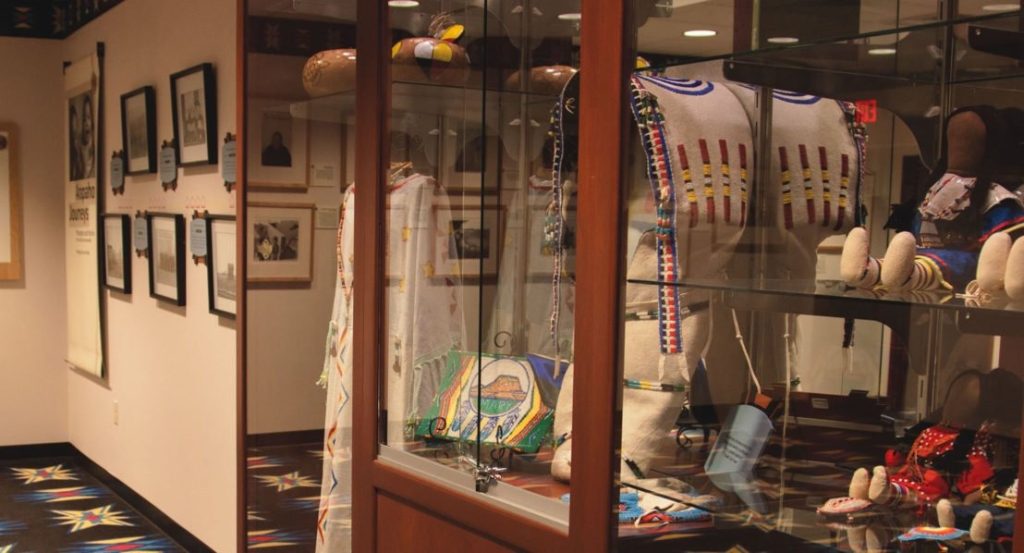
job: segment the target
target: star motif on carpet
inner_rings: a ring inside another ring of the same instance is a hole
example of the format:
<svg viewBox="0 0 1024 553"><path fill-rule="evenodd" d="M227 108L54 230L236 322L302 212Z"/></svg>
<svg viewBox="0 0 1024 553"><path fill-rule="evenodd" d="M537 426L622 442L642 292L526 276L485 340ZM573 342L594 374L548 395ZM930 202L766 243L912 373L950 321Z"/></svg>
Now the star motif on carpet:
<svg viewBox="0 0 1024 553"><path fill-rule="evenodd" d="M97 526L135 526L127 520L129 515L123 512L112 510L113 505L111 504L84 511L68 510L53 510L59 525L70 526L69 534Z"/></svg>
<svg viewBox="0 0 1024 553"><path fill-rule="evenodd" d="M285 547L298 545L305 541L309 541L305 534L298 532L272 529L266 530L252 531L248 532L248 550L267 548Z"/></svg>
<svg viewBox="0 0 1024 553"><path fill-rule="evenodd" d="M321 495L316 495L314 496L310 496L291 499L284 502L285 506L294 510L303 510L316 511L319 507L321 500Z"/></svg>
<svg viewBox="0 0 1024 553"><path fill-rule="evenodd" d="M20 502L49 503L54 503L88 499L94 499L105 495L104 491L98 488L83 486L78 487L56 488L23 493L15 495L15 500Z"/></svg>
<svg viewBox="0 0 1024 553"><path fill-rule="evenodd" d="M15 478L23 480L25 485L48 481L69 480L79 480L70 469L65 469L61 464L42 468L14 468L10 469L15 473Z"/></svg>
<svg viewBox="0 0 1024 553"><path fill-rule="evenodd" d="M319 483L310 477L300 475L299 471L295 471L290 473L278 476L256 476L265 486L276 488L276 491L281 492L300 487L320 487Z"/></svg>
<svg viewBox="0 0 1024 553"><path fill-rule="evenodd" d="M132 536L128 537L88 541L75 544L74 548L67 550L76 553L119 553L123 552L144 553L158 553L178 549L168 538L161 536Z"/></svg>
<svg viewBox="0 0 1024 553"><path fill-rule="evenodd" d="M307 450L308 453L312 456L321 460L325 459L325 454L324 450L320 449L316 450Z"/></svg>
<svg viewBox="0 0 1024 553"><path fill-rule="evenodd" d="M26 529L27 525L23 522L15 520L6 520L0 519L0 536L8 535L20 532Z"/></svg>
<svg viewBox="0 0 1024 553"><path fill-rule="evenodd" d="M249 456L247 459L247 466L249 470L278 467L282 465L278 459L268 456Z"/></svg>

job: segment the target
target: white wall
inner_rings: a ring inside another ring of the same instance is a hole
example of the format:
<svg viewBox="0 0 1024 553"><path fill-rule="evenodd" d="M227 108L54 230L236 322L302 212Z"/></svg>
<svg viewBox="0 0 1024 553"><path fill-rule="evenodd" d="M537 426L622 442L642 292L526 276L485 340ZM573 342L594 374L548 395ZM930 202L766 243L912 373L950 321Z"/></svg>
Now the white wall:
<svg viewBox="0 0 1024 553"><path fill-rule="evenodd" d="M226 552L235 550L236 458L236 365L234 324L207 312L206 267L187 261L187 306L178 308L148 297L146 259L135 257L132 264L134 291L132 296L108 295L108 386L101 385L79 374L68 372L68 433L73 444L214 549ZM119 95L149 84L156 88L157 142L172 138L169 74L203 62L213 62L217 77L219 134L235 130L236 88L236 42L235 2L227 0L131 0L118 6L63 41L63 59L74 60L90 54L98 40L106 42L103 163L108 163L113 149L121 149ZM114 197L105 184L107 211L133 213L138 209L189 214L195 209L234 214L235 194L226 192L217 165L179 170L178 191L164 193L155 174L127 178L125 195ZM62 127L57 123L49 131L55 144ZM45 66L21 72L20 77L40 74ZM114 425L113 403L119 402L120 422ZM59 98L54 98L48 109L58 113ZM62 350L62 341L54 339L52 348Z"/></svg>
<svg viewBox="0 0 1024 553"><path fill-rule="evenodd" d="M336 223L331 229L314 229L313 278L309 285L252 287L248 290L247 431L251 434L298 431L324 428L325 391L315 385L323 364L325 339L332 309L336 275ZM261 116L257 107L265 106L274 108L304 101L308 98L301 84L301 73L305 58L293 56L249 54L250 127L258 134ZM304 110L311 117L305 121L309 135L309 162L318 166L331 165L338 176L351 170L351 157L346 164L345 142L338 123L324 121L338 118L337 111L314 103ZM339 178L336 187L311 186L305 191L249 191L249 201L302 204L337 208L342 198L343 179Z"/></svg>
<svg viewBox="0 0 1024 553"><path fill-rule="evenodd" d="M61 141L53 139L62 128L61 99L61 43L57 41L0 38L0 122L17 125L17 162L20 167L25 267L23 280L19 282L0 282L0 420L9 421L0 425L0 445L57 442L67 441L67 380L63 360L66 328L64 315L63 194Z"/></svg>

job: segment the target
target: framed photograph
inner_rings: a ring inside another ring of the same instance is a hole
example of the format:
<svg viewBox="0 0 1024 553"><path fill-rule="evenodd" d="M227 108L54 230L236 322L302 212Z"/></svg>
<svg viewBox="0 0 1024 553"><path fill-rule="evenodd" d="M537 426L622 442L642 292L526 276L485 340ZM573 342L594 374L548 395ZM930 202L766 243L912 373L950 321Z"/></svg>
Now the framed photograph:
<svg viewBox="0 0 1024 553"><path fill-rule="evenodd" d="M0 281L17 281L23 278L21 193L18 177L17 140L15 128L12 124L0 123Z"/></svg>
<svg viewBox="0 0 1024 553"><path fill-rule="evenodd" d="M246 243L247 259L247 281L254 283L307 283L312 281L314 205L310 204L298 204L254 202L248 204Z"/></svg>
<svg viewBox="0 0 1024 553"><path fill-rule="evenodd" d="M217 113L216 107L217 99L215 78L212 64L205 63L171 75L172 116L175 146L179 165L183 166L209 164L217 164L218 146Z"/></svg>
<svg viewBox="0 0 1024 553"><path fill-rule="evenodd" d="M207 233L207 270L209 311L222 317L235 318L237 312L236 229L235 216L209 215L206 217Z"/></svg>
<svg viewBox="0 0 1024 553"><path fill-rule="evenodd" d="M131 256L131 217L126 214L106 214L102 216L103 248L103 284L109 289L129 295L132 291Z"/></svg>
<svg viewBox="0 0 1024 553"><path fill-rule="evenodd" d="M121 95L121 122L122 144L125 155L125 172L129 175L157 172L155 92L153 87L146 86Z"/></svg>
<svg viewBox="0 0 1024 553"><path fill-rule="evenodd" d="M504 207L497 205L475 205L469 204L457 207L437 206L433 208L439 211L437 220L447 229L438 239L435 249L435 277L461 277L464 282L497 280L504 215Z"/></svg>
<svg viewBox="0 0 1024 553"><path fill-rule="evenodd" d="M254 99L250 101L248 112L248 159L253 160L249 163L247 179L250 189L307 190L309 179L309 133L306 119L293 117L287 101L279 101Z"/></svg>
<svg viewBox="0 0 1024 553"><path fill-rule="evenodd" d="M149 249L149 289L151 297L183 307L186 301L185 290L185 269L184 216L177 214L147 213Z"/></svg>

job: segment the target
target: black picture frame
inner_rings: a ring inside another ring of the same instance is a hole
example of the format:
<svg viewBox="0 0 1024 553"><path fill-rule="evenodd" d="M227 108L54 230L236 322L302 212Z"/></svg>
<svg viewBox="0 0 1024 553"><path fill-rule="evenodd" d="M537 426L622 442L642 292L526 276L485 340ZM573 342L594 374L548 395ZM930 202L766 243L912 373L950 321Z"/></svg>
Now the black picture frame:
<svg viewBox="0 0 1024 553"><path fill-rule="evenodd" d="M122 147L124 153L125 175L137 175L157 172L156 104L154 86L144 86L124 94L120 98ZM128 103L132 98L140 95L144 97L146 125L146 150L148 161L147 166L143 169L132 170L131 157L133 151L129 148Z"/></svg>
<svg viewBox="0 0 1024 553"><path fill-rule="evenodd" d="M173 132L178 165L183 167L200 165L217 164L218 158L217 97L214 71L212 63L203 63L175 73L170 76ZM202 96L204 100L204 106L203 117L206 148L204 157L194 157L192 153L186 152L186 148L193 148L198 149L198 145L190 145L184 142L183 130L179 121L179 89L178 84L181 79L197 74L201 73L202 88Z"/></svg>
<svg viewBox="0 0 1024 553"><path fill-rule="evenodd" d="M132 294L132 245L131 240L132 226L131 217L126 214L105 214L100 217L102 223L100 227L102 249L100 253L102 270L101 275L102 286L108 289L125 294ZM110 249L107 244L113 244L112 239L121 245L121 258L119 263L122 273L122 286L118 286L109 280L108 253ZM111 236L107 230L107 220L119 219L121 229L120 236Z"/></svg>
<svg viewBox="0 0 1024 553"><path fill-rule="evenodd" d="M146 214L148 237L148 265L149 271L148 280L150 297L180 306L184 306L186 302L185 255L185 223L183 215L168 213L154 213L150 212ZM172 296L159 293L156 286L155 277L159 267L155 265L159 263L158 258L161 252L156 250L154 246L154 219L172 219L174 223L175 277L175 288L176 294Z"/></svg>
<svg viewBox="0 0 1024 553"><path fill-rule="evenodd" d="M216 283L218 262L214 242L214 225L216 221L229 221L236 224L236 217L231 215L207 215L205 219L207 231L207 252L206 256L209 312L225 318L236 319L236 312L228 311L217 307L216 295L219 289L217 281ZM237 307L238 280L235 276L235 301ZM231 258L237 265L237 256L233 248L231 254ZM235 230L237 238L237 226Z"/></svg>

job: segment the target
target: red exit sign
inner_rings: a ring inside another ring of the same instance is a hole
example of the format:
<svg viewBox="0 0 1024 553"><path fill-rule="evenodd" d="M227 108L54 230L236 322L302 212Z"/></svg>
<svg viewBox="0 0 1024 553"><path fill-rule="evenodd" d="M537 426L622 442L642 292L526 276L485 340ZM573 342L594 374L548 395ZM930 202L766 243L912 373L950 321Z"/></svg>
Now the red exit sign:
<svg viewBox="0 0 1024 553"><path fill-rule="evenodd" d="M856 119L858 123L867 124L876 122L878 117L877 110L877 100L873 99L868 99L864 100L859 100L855 102L856 108Z"/></svg>

